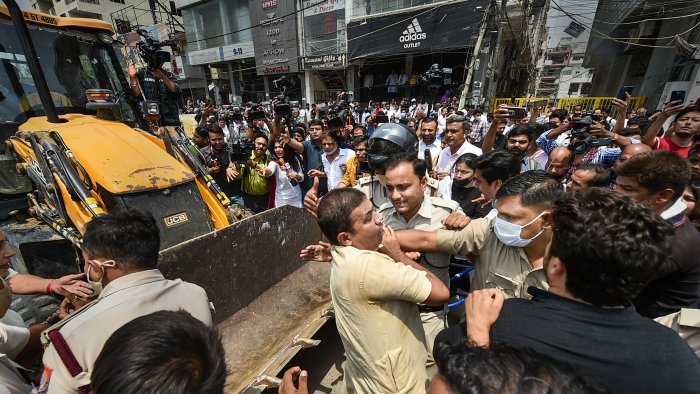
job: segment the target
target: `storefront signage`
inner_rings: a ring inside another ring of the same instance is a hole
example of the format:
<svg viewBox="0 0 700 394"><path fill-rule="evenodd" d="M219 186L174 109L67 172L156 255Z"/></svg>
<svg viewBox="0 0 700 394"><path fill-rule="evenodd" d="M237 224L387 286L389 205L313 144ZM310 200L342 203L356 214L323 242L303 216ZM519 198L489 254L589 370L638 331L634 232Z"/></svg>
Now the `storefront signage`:
<svg viewBox="0 0 700 394"><path fill-rule="evenodd" d="M252 29L255 48L256 70L258 75L270 75L284 73L299 72L296 23L294 1L270 0L249 0L250 10Z"/></svg>
<svg viewBox="0 0 700 394"><path fill-rule="evenodd" d="M487 0L475 1L454 1L441 4L428 9L422 8L412 12L395 14L372 19L368 18L358 19L348 23L347 33L348 41L348 56L350 60L378 55L385 55L431 51L452 49L465 47L473 44L471 37L478 32L482 14L472 11L478 6L487 6Z"/></svg>
<svg viewBox="0 0 700 394"><path fill-rule="evenodd" d="M305 0L301 3L304 10L304 17L309 16L318 15L339 10L345 10L345 0Z"/></svg>
<svg viewBox="0 0 700 394"><path fill-rule="evenodd" d="M343 69L346 65L346 54L328 54L330 55L313 56L309 56L302 58L302 68L305 70L334 69Z"/></svg>
<svg viewBox="0 0 700 394"><path fill-rule="evenodd" d="M252 41L240 43L194 51L188 52L187 56L189 65L199 65L240 59L251 58L255 56L254 46Z"/></svg>

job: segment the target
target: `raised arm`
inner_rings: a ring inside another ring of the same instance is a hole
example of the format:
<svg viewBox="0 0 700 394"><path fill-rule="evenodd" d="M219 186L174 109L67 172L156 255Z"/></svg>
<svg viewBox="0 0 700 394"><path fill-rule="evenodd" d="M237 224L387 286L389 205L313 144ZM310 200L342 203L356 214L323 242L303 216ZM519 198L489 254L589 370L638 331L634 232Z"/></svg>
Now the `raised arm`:
<svg viewBox="0 0 700 394"><path fill-rule="evenodd" d="M650 147L654 147L655 138L661 129L664 123L672 116L679 112L684 106L681 102L677 101L678 102L668 102L664 104L664 109L658 117L648 128L646 132L642 137L642 142Z"/></svg>
<svg viewBox="0 0 700 394"><path fill-rule="evenodd" d="M626 116L630 101L630 97L628 93L626 93L626 99L622 100L615 98L612 100L612 104L616 109L616 122L612 132L616 134L617 133L624 128L624 124Z"/></svg>
<svg viewBox="0 0 700 394"><path fill-rule="evenodd" d="M508 114L508 109L499 108L494 111L493 116L493 120L489 129L484 137L482 145L482 152L485 153L489 152L493 150L493 145L495 141L496 135L501 122L506 119Z"/></svg>

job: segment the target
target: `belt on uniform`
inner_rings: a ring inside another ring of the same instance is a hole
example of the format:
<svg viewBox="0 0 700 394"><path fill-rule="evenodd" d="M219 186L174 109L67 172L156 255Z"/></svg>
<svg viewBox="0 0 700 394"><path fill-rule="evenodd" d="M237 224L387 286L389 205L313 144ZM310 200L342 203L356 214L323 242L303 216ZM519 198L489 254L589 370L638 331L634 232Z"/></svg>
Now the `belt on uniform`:
<svg viewBox="0 0 700 394"><path fill-rule="evenodd" d="M441 312L445 310L445 306L443 305L439 306L435 306L419 305L418 309L420 313L435 312Z"/></svg>

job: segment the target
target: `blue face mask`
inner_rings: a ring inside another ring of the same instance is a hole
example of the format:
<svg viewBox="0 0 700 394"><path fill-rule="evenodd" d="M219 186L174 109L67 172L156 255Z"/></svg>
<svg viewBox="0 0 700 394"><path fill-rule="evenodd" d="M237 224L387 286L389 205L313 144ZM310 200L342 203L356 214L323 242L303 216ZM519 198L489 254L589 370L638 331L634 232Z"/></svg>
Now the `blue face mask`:
<svg viewBox="0 0 700 394"><path fill-rule="evenodd" d="M520 237L521 232L523 228L529 226L546 213L547 212L543 212L525 225L519 225L511 223L497 216L495 217L494 230L497 237L504 245L515 247L525 247L533 240L543 233L545 229L543 229L533 237L529 239L524 239Z"/></svg>

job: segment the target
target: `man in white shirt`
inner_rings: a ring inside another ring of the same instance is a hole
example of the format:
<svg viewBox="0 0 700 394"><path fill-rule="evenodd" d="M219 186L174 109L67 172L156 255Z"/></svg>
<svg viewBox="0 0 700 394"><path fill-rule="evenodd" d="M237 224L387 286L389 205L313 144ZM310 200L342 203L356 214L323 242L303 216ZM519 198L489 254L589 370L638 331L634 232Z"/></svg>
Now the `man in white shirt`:
<svg viewBox="0 0 700 394"><path fill-rule="evenodd" d="M482 150L466 141L466 135L470 130L471 126L464 116L454 115L447 118L445 134L443 138L447 145L447 147L441 151L435 171L437 179L441 180L451 172L454 164L461 155L465 153L472 153L478 155L482 155Z"/></svg>
<svg viewBox="0 0 700 394"><path fill-rule="evenodd" d="M315 170L310 170L310 176L325 176L327 179L328 191L333 190L341 182L346 169L347 169L347 160L355 156L354 150L343 148L339 148L339 142L337 136L331 132L322 137L322 148L324 151L322 158L324 174L312 174Z"/></svg>
<svg viewBox="0 0 700 394"><path fill-rule="evenodd" d="M438 133L441 134L445 131L447 114L447 108L441 108L439 114L437 118L438 126Z"/></svg>
<svg viewBox="0 0 700 394"><path fill-rule="evenodd" d="M418 152L418 159L425 159L425 151L429 150L431 158L431 163L429 163L430 168L435 168L441 151L440 143L436 140L437 134L437 122L435 118L426 118L421 122L420 131L420 138Z"/></svg>
<svg viewBox="0 0 700 394"><path fill-rule="evenodd" d="M387 93L392 94L394 94L398 93L398 89L399 77L393 69L390 73L386 80L387 89Z"/></svg>

